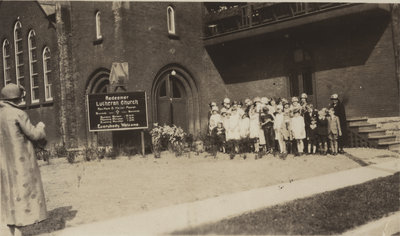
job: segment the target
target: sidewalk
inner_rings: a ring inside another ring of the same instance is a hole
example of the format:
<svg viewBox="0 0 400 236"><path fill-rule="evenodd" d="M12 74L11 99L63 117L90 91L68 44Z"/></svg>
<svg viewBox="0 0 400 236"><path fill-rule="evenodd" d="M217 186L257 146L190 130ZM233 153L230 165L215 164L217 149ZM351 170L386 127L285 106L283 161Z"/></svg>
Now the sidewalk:
<svg viewBox="0 0 400 236"><path fill-rule="evenodd" d="M147 235L164 234L181 229L202 224L214 222L225 218L268 207L301 198L307 197L316 194L358 184L380 177L388 176L400 170L399 160L386 162L372 165L338 172L296 181L289 183L275 185L263 188L254 189L247 191L230 194L195 202L176 205L162 208L134 215L114 219L65 229L58 232L54 232L54 235L70 236L81 235Z"/></svg>

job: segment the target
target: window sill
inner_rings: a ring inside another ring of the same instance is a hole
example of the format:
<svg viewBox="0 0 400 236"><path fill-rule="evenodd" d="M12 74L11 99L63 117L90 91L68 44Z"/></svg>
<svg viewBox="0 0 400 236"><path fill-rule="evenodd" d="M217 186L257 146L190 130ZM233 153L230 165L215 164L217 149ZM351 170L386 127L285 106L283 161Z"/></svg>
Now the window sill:
<svg viewBox="0 0 400 236"><path fill-rule="evenodd" d="M178 35L177 34L169 33L168 36L170 39L179 40L180 39Z"/></svg>
<svg viewBox="0 0 400 236"><path fill-rule="evenodd" d="M46 107L53 106L53 101L45 101L47 102L40 103L36 103L28 105L24 105L19 108L26 110L27 109L35 109L43 107Z"/></svg>
<svg viewBox="0 0 400 236"><path fill-rule="evenodd" d="M48 100L50 101L47 101L41 104L41 107L44 107L53 106L53 100Z"/></svg>
<svg viewBox="0 0 400 236"><path fill-rule="evenodd" d="M93 41L93 45L97 45L102 44L103 40L103 37L99 38Z"/></svg>
<svg viewBox="0 0 400 236"><path fill-rule="evenodd" d="M33 103L35 104L31 104L25 107L27 107L27 109L31 109L40 108L41 104L37 103Z"/></svg>

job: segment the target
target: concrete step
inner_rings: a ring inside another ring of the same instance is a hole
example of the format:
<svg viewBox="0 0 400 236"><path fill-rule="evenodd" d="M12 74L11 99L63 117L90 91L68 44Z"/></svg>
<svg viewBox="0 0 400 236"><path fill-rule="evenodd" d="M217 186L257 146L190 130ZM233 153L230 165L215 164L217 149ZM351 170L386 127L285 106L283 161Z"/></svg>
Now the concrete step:
<svg viewBox="0 0 400 236"><path fill-rule="evenodd" d="M388 142L382 142L378 144L378 148L387 149L392 150L398 152L400 151L400 141L390 141Z"/></svg>
<svg viewBox="0 0 400 236"><path fill-rule="evenodd" d="M356 123L359 122L366 122L368 121L368 117L350 117L352 118L347 118L347 123L350 124Z"/></svg>
<svg viewBox="0 0 400 236"><path fill-rule="evenodd" d="M387 135L386 130L382 129L370 129L366 130L360 131L358 133L361 135L367 135L366 138L372 136L385 135L386 133Z"/></svg>
<svg viewBox="0 0 400 236"><path fill-rule="evenodd" d="M368 123L364 124L351 124L350 123L349 128L354 130L361 131L370 130L376 128L376 124L371 124Z"/></svg>
<svg viewBox="0 0 400 236"><path fill-rule="evenodd" d="M351 127L358 126L369 125L367 124L371 125L371 123L369 123L366 121L354 121L356 122L351 122L347 124Z"/></svg>
<svg viewBox="0 0 400 236"><path fill-rule="evenodd" d="M394 135L375 135L377 136L372 136L367 138L372 141L378 143L376 144L383 143L392 141L396 141L396 136Z"/></svg>
<svg viewBox="0 0 400 236"><path fill-rule="evenodd" d="M400 130L387 130L384 132L388 135L395 135L397 140L400 140Z"/></svg>
<svg viewBox="0 0 400 236"><path fill-rule="evenodd" d="M377 127L380 128L390 130L400 130L400 117L383 117L381 118L370 118L369 117L368 122L372 124L377 124Z"/></svg>
<svg viewBox="0 0 400 236"><path fill-rule="evenodd" d="M400 116L395 116L397 117L384 117L372 118L368 118L368 121L372 123L383 123L396 122L400 122Z"/></svg>

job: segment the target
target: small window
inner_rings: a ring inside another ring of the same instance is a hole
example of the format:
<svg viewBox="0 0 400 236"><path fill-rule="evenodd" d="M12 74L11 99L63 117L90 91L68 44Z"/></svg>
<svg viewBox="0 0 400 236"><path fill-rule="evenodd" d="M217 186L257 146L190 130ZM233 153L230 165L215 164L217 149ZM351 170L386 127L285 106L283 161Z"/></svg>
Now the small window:
<svg viewBox="0 0 400 236"><path fill-rule="evenodd" d="M50 65L51 57L50 50L48 47L44 47L46 48L43 51L43 73L44 77L45 95L45 101L52 101L53 99L52 86L51 67L51 63Z"/></svg>
<svg viewBox="0 0 400 236"><path fill-rule="evenodd" d="M167 19L168 29L168 33L174 35L176 34L175 25L175 13L173 7L169 6L168 5L167 12Z"/></svg>
<svg viewBox="0 0 400 236"><path fill-rule="evenodd" d="M31 95L31 102L34 103L38 103L39 101L39 80L37 64L38 64L37 59L36 35L34 30L31 30L28 35L28 40L29 60L30 79Z"/></svg>
<svg viewBox="0 0 400 236"><path fill-rule="evenodd" d="M101 15L100 11L97 11L96 14L96 39L100 39L102 38L101 29Z"/></svg>
<svg viewBox="0 0 400 236"><path fill-rule="evenodd" d="M3 68L4 82L4 86L10 83L11 83L11 65L10 58L11 60L10 48L10 44L8 40L6 38L3 42L2 48L3 56Z"/></svg>

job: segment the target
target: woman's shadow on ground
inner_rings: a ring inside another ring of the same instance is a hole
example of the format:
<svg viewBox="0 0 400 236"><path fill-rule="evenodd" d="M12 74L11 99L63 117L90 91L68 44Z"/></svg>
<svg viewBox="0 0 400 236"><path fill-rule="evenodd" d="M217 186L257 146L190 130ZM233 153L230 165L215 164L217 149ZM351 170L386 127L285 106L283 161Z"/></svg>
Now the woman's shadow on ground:
<svg viewBox="0 0 400 236"><path fill-rule="evenodd" d="M41 222L31 225L20 228L24 236L32 235L36 235L46 233L50 233L59 230L64 229L66 225L66 221L72 220L75 216L76 216L77 212L76 210L71 210L73 206L68 206L64 207L60 207L52 210L48 212L48 218L45 220Z"/></svg>

